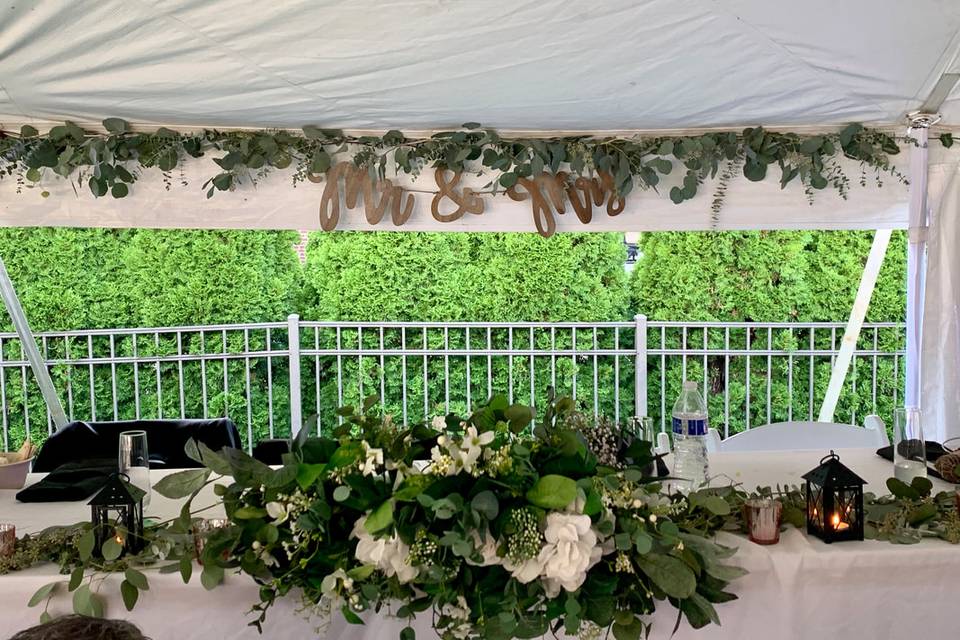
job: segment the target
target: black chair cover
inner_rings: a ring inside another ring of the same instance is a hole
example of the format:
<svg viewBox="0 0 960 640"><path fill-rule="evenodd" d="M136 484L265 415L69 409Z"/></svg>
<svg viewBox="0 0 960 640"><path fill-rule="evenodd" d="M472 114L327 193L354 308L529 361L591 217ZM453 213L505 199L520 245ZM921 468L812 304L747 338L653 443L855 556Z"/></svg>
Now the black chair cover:
<svg viewBox="0 0 960 640"><path fill-rule="evenodd" d="M151 464L151 468L193 468L201 466L186 456L184 449L188 440L192 438L216 451L224 447L240 448L241 444L239 434L233 422L227 418L194 420L143 420L108 422L73 422L66 425L48 438L33 463L33 472L49 472L64 464L88 459L107 458L116 460L119 452L119 436L121 432L135 430L146 430Z"/></svg>
<svg viewBox="0 0 960 640"><path fill-rule="evenodd" d="M283 464L282 455L290 451L290 440L286 439L268 439L260 442L254 447L252 453L253 457L259 461L269 465L279 465Z"/></svg>

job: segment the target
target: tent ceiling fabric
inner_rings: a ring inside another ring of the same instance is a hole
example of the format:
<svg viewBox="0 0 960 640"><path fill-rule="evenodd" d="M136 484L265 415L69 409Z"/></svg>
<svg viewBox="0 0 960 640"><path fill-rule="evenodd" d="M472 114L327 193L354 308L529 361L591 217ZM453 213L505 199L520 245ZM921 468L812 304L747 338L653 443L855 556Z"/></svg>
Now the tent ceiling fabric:
<svg viewBox="0 0 960 640"><path fill-rule="evenodd" d="M381 0L252 2L240 0L176 0L160 3L107 0L42 1L10 0L0 11L0 124L70 120L93 123L114 115L139 124L194 126L299 127L306 124L357 129L444 129L471 120L502 129L573 130L667 129L756 125L829 125L847 122L902 123L904 114L919 107L943 72L957 69L960 2L949 0L809 0L800 4L754 0L608 0L588 4L563 0ZM955 90L943 108L946 124L960 124L960 91Z"/></svg>

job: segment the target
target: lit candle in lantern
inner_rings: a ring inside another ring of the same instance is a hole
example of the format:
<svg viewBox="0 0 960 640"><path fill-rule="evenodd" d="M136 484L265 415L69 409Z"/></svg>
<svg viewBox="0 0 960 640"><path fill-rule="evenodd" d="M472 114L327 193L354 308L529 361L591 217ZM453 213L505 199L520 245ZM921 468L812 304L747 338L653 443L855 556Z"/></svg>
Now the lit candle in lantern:
<svg viewBox="0 0 960 640"><path fill-rule="evenodd" d="M849 524L841 521L839 513L834 513L831 519L831 523L836 531L841 531L849 528Z"/></svg>

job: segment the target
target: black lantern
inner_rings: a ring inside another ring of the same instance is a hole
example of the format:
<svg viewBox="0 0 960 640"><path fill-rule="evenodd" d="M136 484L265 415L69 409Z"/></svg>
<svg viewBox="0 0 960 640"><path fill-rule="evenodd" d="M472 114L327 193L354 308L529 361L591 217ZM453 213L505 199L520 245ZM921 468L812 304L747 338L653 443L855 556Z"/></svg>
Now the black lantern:
<svg viewBox="0 0 960 640"><path fill-rule="evenodd" d="M863 487L865 481L840 462L839 457L832 450L829 455L822 459L819 466L802 476L806 481L806 512L807 532L828 542L864 539L863 505Z"/></svg>
<svg viewBox="0 0 960 640"><path fill-rule="evenodd" d="M127 553L137 553L143 547L143 499L146 495L144 491L129 482L129 478L123 474L113 474L102 489L90 500L92 522L96 539L96 550L102 549L102 545L110 538L115 538Z"/></svg>

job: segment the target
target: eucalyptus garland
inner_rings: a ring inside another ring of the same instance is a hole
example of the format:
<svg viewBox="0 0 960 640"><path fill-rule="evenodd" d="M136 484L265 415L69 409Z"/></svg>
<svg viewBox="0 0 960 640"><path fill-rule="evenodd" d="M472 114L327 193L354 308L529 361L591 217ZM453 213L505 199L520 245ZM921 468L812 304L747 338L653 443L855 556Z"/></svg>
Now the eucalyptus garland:
<svg viewBox="0 0 960 640"><path fill-rule="evenodd" d="M799 179L811 201L816 190L832 188L846 199L851 182L839 162L844 158L860 161L860 185L872 180L880 187L886 174L903 183L907 180L891 163L890 157L901 152L897 137L853 123L836 133L809 135L768 131L759 126L736 132L711 132L693 136L613 137L576 136L533 138L507 138L477 123L467 123L457 130L440 132L423 139L411 139L395 129L380 136L356 136L337 130L306 126L299 133L286 130L178 132L164 127L151 132L134 131L126 120L111 118L102 121L106 133L95 133L68 122L43 133L25 124L18 134L0 132L0 175L15 176L19 187L40 187L50 175L74 181L97 196L127 197L134 182L147 170L160 171L169 190L176 178L174 172L189 159L210 155L221 170L202 183L208 197L260 179L275 169L293 168L293 183L298 184L309 175L324 174L335 162L348 159L377 179L392 173L418 176L425 167L492 175L486 189L495 194L516 184L519 179L564 169L574 178L602 173L612 176L617 195L625 196L635 189L657 189L662 177L677 171L684 172L682 184L669 189L669 198L676 204L692 199L708 179L718 178L711 205L715 213L722 207L728 184L739 174L751 181L761 181L778 168L781 187ZM948 133L940 137L945 147L953 143Z"/></svg>

